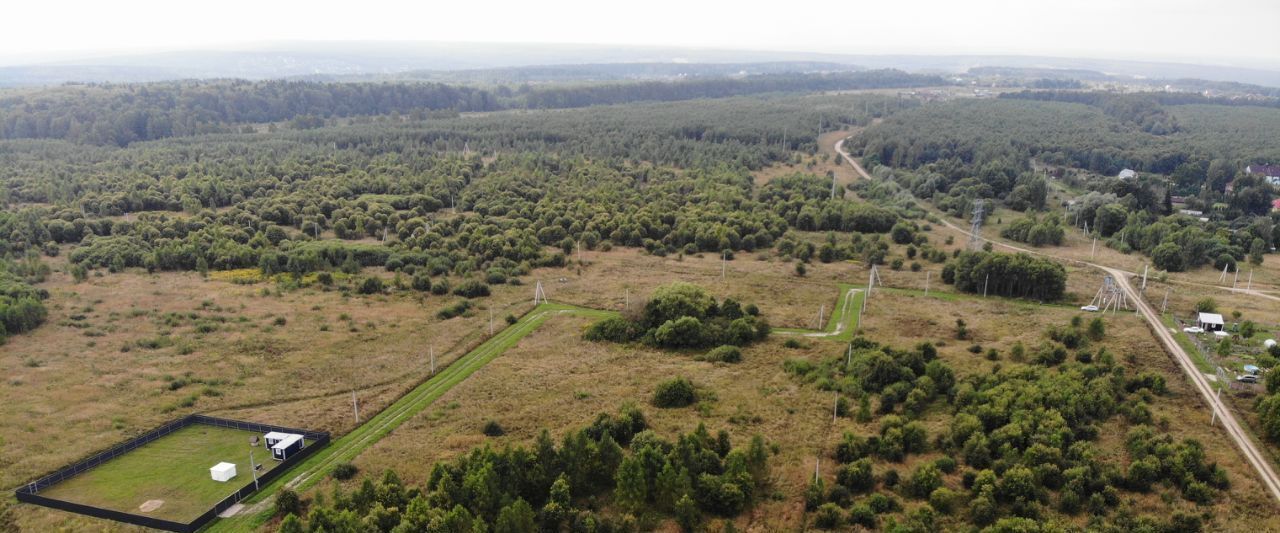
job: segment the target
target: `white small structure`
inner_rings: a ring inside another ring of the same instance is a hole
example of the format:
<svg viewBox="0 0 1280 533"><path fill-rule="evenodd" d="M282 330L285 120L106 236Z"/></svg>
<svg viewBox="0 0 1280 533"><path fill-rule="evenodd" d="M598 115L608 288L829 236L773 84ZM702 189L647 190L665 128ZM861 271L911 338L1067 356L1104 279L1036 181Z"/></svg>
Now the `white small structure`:
<svg viewBox="0 0 1280 533"><path fill-rule="evenodd" d="M1224 326L1224 321L1221 314L1200 312L1198 315L1197 326L1206 331L1222 331Z"/></svg>
<svg viewBox="0 0 1280 533"><path fill-rule="evenodd" d="M211 477L214 481L225 482L229 481L237 475L235 463L221 462L210 468Z"/></svg>
<svg viewBox="0 0 1280 533"><path fill-rule="evenodd" d="M1132 179L1137 176L1134 170L1126 168L1120 171L1118 175L1118 179Z"/></svg>

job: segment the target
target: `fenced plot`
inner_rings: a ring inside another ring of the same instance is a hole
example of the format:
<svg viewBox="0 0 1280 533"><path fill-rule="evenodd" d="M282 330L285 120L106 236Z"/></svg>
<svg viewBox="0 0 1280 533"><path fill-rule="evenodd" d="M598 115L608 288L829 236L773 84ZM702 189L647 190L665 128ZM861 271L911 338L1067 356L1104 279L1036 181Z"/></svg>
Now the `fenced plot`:
<svg viewBox="0 0 1280 533"><path fill-rule="evenodd" d="M173 531L193 531L209 521L219 512L255 491L254 470L250 465L250 453L260 482L266 484L283 471L328 442L329 434L193 415L174 422L24 486L17 491L18 500L88 515ZM306 447L285 461L274 460L269 449L262 444L262 436L270 430L304 434ZM219 463L235 464L236 476L225 482L215 481L209 469ZM258 446L250 446L252 437L259 437Z"/></svg>

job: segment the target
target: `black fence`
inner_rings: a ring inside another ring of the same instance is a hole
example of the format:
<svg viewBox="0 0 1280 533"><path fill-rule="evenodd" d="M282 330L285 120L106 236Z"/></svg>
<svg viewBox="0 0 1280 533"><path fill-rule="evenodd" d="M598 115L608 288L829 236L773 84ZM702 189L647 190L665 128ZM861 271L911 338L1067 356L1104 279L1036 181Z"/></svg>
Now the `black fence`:
<svg viewBox="0 0 1280 533"><path fill-rule="evenodd" d="M19 501L90 516L163 530L186 533L195 531L214 519L217 515L255 492L260 485L266 485L330 442L330 435L326 432L319 432L279 426L225 419L195 414L168 423L126 442L61 469L16 489L16 496ZM280 464L247 484L192 521L184 523L55 499L39 494L42 490L82 473L182 428L194 424L202 424L265 433L274 431L300 434L312 442L302 450L289 457Z"/></svg>

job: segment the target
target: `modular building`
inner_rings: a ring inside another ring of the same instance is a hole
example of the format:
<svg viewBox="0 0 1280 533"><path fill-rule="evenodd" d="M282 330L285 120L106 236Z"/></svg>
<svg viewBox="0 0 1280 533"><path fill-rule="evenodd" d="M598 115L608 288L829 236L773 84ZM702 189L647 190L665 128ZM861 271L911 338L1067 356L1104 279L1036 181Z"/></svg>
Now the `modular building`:
<svg viewBox="0 0 1280 533"><path fill-rule="evenodd" d="M303 436L296 434L290 434L270 445L273 458L277 460L282 461L293 455L295 453L302 450L305 445Z"/></svg>

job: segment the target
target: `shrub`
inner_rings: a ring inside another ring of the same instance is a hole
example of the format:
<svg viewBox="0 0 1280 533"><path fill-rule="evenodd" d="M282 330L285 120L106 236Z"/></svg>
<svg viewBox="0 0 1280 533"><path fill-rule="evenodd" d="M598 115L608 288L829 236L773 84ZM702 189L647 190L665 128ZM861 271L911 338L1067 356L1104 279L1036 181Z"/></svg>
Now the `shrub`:
<svg viewBox="0 0 1280 533"><path fill-rule="evenodd" d="M913 472L907 485L908 492L913 496L919 498L927 498L931 497L932 493L942 485L942 475L940 470L932 463L926 463L921 465Z"/></svg>
<svg viewBox="0 0 1280 533"><path fill-rule="evenodd" d="M440 280L431 284L430 290L431 294L436 295L444 295L449 293L450 289L450 283L446 280Z"/></svg>
<svg viewBox="0 0 1280 533"><path fill-rule="evenodd" d="M619 343L631 342L637 339L640 334L638 326L622 317L615 316L597 322L588 327L584 334L584 340L597 342L604 341Z"/></svg>
<svg viewBox="0 0 1280 533"><path fill-rule="evenodd" d="M825 503L818 507L814 516L814 526L823 529L835 529L841 526L844 521L844 513L842 509L834 503Z"/></svg>
<svg viewBox="0 0 1280 533"><path fill-rule="evenodd" d="M652 401L655 406L662 408L675 408L689 406L697 401L697 393L692 383L687 378L679 377L660 383L656 389Z"/></svg>
<svg viewBox="0 0 1280 533"><path fill-rule="evenodd" d="M481 281L473 279L469 279L464 281L457 286L453 288L453 294L467 298L486 297L490 295L490 289L489 285Z"/></svg>
<svg viewBox="0 0 1280 533"><path fill-rule="evenodd" d="M349 462L341 462L336 465L333 470L332 475L335 479L342 481L352 479L358 472L358 468L353 464Z"/></svg>
<svg viewBox="0 0 1280 533"><path fill-rule="evenodd" d="M492 437L497 437L505 435L505 430L497 421L489 420L484 425L482 431L484 435Z"/></svg>
<svg viewBox="0 0 1280 533"><path fill-rule="evenodd" d="M725 345L716 348L702 355L695 358L699 360L715 362L736 363L741 361L742 356L740 350L735 346Z"/></svg>
<svg viewBox="0 0 1280 533"><path fill-rule="evenodd" d="M364 279L357 291L361 294L369 295L383 292L384 288L383 282L380 278L371 276Z"/></svg>
<svg viewBox="0 0 1280 533"><path fill-rule="evenodd" d="M285 488L278 493L275 500L274 509L276 516L283 516L291 514L297 515L301 513L301 502L297 493L291 489Z"/></svg>
<svg viewBox="0 0 1280 533"><path fill-rule="evenodd" d="M412 278L411 287L415 290L422 292L429 292L432 288L432 282L427 272L423 270L415 273Z"/></svg>
<svg viewBox="0 0 1280 533"><path fill-rule="evenodd" d="M471 305L468 300L460 300L442 309L437 313L437 317L442 320L447 320L464 314L470 309Z"/></svg>
<svg viewBox="0 0 1280 533"><path fill-rule="evenodd" d="M837 482L851 491L857 493L865 492L874 488L875 484L875 479L872 470L872 461L868 458L863 458L841 467L837 472Z"/></svg>
<svg viewBox="0 0 1280 533"><path fill-rule="evenodd" d="M956 493L944 487L939 487L930 494L928 499L930 506L939 512L945 514L949 514L952 510L957 497Z"/></svg>

